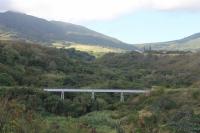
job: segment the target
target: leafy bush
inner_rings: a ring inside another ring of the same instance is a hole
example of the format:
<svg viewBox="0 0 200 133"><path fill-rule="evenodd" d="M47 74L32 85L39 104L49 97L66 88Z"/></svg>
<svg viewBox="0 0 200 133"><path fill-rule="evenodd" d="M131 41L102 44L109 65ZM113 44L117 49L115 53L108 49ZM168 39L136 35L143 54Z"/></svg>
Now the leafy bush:
<svg viewBox="0 0 200 133"><path fill-rule="evenodd" d="M192 94L192 98L196 99L197 100L200 96L200 91L193 91Z"/></svg>
<svg viewBox="0 0 200 133"><path fill-rule="evenodd" d="M15 85L15 82L12 76L11 76L6 73L1 73L0 76L0 86L10 86Z"/></svg>
<svg viewBox="0 0 200 133"><path fill-rule="evenodd" d="M177 107L176 103L172 100L166 97L163 97L156 99L153 104L152 107L154 110L159 111L163 111L172 109Z"/></svg>
<svg viewBox="0 0 200 133"><path fill-rule="evenodd" d="M29 110L25 110L27 109L22 105L13 100L12 101L8 101L4 99L1 99L0 102L0 132L3 133L25 133L29 132L36 133L45 131L43 130L45 126L44 122L39 115Z"/></svg>
<svg viewBox="0 0 200 133"><path fill-rule="evenodd" d="M200 115L195 115L193 112L189 111L180 111L176 113L172 119L170 123L169 121L169 126L178 133L199 133L200 131Z"/></svg>

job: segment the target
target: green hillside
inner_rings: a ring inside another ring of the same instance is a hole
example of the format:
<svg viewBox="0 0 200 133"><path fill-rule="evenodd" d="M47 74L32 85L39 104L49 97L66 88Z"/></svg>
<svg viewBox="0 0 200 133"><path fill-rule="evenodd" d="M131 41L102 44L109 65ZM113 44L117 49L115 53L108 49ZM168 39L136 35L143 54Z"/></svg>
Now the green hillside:
<svg viewBox="0 0 200 133"><path fill-rule="evenodd" d="M0 13L0 31L4 30L5 34L9 33L12 34L16 35L10 39L17 40L15 39L20 40L30 41L36 43L50 44L58 41L69 42L79 43L87 45L88 44L92 45L96 45L104 47L108 47L121 49L128 50L135 50L136 48L132 45L127 44L120 41L116 39L96 32L81 26L68 23L53 21L49 21L39 18L20 13L18 13L9 11L4 13Z"/></svg>
<svg viewBox="0 0 200 133"><path fill-rule="evenodd" d="M4 41L0 41L0 132L5 133L84 133L138 133L200 133L200 109L199 104L200 92L199 88L200 82L200 72L199 68L200 60L200 53L170 52L174 55L167 53L157 52L139 53L135 52L123 53L109 53L99 58L95 58L89 54L72 49L58 49L24 42ZM59 88L63 87L78 88L98 88L149 89L153 90L147 95L131 95L125 94L125 103L119 102L119 94L97 94L95 100L91 100L91 95L86 93L77 94L71 93L65 95L65 100L60 100L60 94L56 94L44 92L42 89L48 87L54 87Z"/></svg>
<svg viewBox="0 0 200 133"><path fill-rule="evenodd" d="M159 86L174 87L184 87L195 86L197 87L200 81L199 60L199 53L184 53L179 52L171 54L156 53L139 53L135 52L123 53L113 53L107 54L95 60L95 57L83 52L77 51L73 49L62 49L64 48L57 49L23 42L1 41L0 46L0 67L2 78L0 85L4 85L3 81L10 78L10 82L5 84L13 85L38 86L53 86L80 87L111 88L139 88L150 87L155 85Z"/></svg>
<svg viewBox="0 0 200 133"><path fill-rule="evenodd" d="M199 33L192 35L188 37L178 40L166 42L154 43L142 44L134 45L141 49L145 48L143 47L149 48L147 47L151 46L152 50L159 50L176 51L199 51L200 49L200 33Z"/></svg>

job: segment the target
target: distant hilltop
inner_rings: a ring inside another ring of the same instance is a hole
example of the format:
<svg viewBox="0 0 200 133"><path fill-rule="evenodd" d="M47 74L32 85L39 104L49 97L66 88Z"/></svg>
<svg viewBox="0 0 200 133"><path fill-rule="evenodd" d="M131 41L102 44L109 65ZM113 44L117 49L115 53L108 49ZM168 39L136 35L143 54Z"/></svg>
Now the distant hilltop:
<svg viewBox="0 0 200 133"><path fill-rule="evenodd" d="M128 44L125 43L116 39L102 34L89 29L79 25L76 25L69 23L54 21L50 21L21 13L17 12L7 11L8 12L0 13L0 38L6 40L4 39L11 40L15 39L19 40L23 40L40 43L49 44L56 42L70 42L83 44L88 45L92 45L113 48L117 48L125 50L136 50L137 48L132 45Z"/></svg>

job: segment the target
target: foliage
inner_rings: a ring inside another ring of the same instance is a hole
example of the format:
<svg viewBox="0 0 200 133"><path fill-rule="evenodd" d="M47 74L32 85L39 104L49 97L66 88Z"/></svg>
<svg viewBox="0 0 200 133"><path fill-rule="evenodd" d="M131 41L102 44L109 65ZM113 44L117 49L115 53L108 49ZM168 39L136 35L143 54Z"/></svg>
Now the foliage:
<svg viewBox="0 0 200 133"><path fill-rule="evenodd" d="M154 110L156 110L163 111L172 109L177 107L176 103L172 100L166 97L159 97L161 98L157 99L156 100L152 105Z"/></svg>
<svg viewBox="0 0 200 133"><path fill-rule="evenodd" d="M13 85L26 86L49 87L68 87L77 88L84 87L91 88L89 87L102 88L124 88L128 89L135 88L149 88L154 85L158 86L173 87L178 88L180 87L197 86L200 81L200 72L198 69L199 53L193 54L181 54L176 56L151 54L142 54L135 52L120 54L111 53L95 60L95 58L86 53L81 52L73 49L57 49L30 44L19 42L10 42L0 41L0 71L1 85L9 86Z"/></svg>
<svg viewBox="0 0 200 133"><path fill-rule="evenodd" d="M30 110L27 110L26 107L21 104L17 103L15 100L9 101L2 99L0 101L0 107L1 105L0 112L0 132L5 133L11 132L16 133L24 133L31 132L33 133L44 132L44 127L42 126L45 126L43 120L36 114Z"/></svg>
<svg viewBox="0 0 200 133"><path fill-rule="evenodd" d="M6 73L1 73L0 76L0 86L11 86L15 84L14 81L13 77L9 75Z"/></svg>
<svg viewBox="0 0 200 133"><path fill-rule="evenodd" d="M96 59L88 54L71 49L58 49L20 42L8 42L2 41L0 44L0 85L5 87L0 87L0 111L0 132L11 132L16 133L31 132L66 133L64 132L77 133L86 133L90 132L105 133L121 133L125 132L150 133L169 133L167 132L195 133L199 133L199 89L193 89L189 86L197 86L200 80L199 61L199 53L191 54L182 54L174 56L166 55L157 55L157 53L148 53L143 54L135 52L120 54L110 53L100 58ZM119 103L119 94L97 94L95 100L91 100L90 94L76 93L65 94L65 100L60 100L60 93L45 93L42 89L46 87L60 87L83 88L120 88L124 89L141 88L153 88L153 90L148 96L142 95L126 96L125 104ZM188 87L185 89L178 87Z"/></svg>
<svg viewBox="0 0 200 133"><path fill-rule="evenodd" d="M182 111L180 111L176 113L175 114L172 120L169 124L169 126L173 129L178 133L199 133L200 131L200 115L196 115L192 112Z"/></svg>

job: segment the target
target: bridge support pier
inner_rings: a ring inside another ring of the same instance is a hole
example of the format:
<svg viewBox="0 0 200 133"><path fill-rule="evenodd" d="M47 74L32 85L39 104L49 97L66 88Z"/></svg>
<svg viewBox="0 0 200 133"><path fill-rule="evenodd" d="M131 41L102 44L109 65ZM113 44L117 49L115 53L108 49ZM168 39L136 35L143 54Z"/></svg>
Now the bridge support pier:
<svg viewBox="0 0 200 133"><path fill-rule="evenodd" d="M125 93L121 92L120 97L120 102L124 102L124 94Z"/></svg>
<svg viewBox="0 0 200 133"><path fill-rule="evenodd" d="M61 94L61 100L64 100L64 91L62 91Z"/></svg>
<svg viewBox="0 0 200 133"><path fill-rule="evenodd" d="M94 100L95 100L95 93L93 91L92 94L91 99Z"/></svg>

